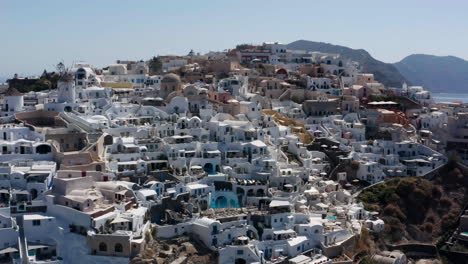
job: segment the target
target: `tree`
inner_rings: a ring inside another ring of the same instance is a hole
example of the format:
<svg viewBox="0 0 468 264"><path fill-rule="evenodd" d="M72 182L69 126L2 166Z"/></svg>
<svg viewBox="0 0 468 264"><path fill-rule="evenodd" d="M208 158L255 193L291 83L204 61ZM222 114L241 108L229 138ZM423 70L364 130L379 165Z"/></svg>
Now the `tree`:
<svg viewBox="0 0 468 264"><path fill-rule="evenodd" d="M158 57L152 56L154 57L150 59L148 64L150 72L153 73L157 73L161 72L162 68L162 62L160 58Z"/></svg>
<svg viewBox="0 0 468 264"><path fill-rule="evenodd" d="M45 69L44 70L40 78L43 79L48 79L49 77L49 75Z"/></svg>
<svg viewBox="0 0 468 264"><path fill-rule="evenodd" d="M61 62L57 64L56 67L57 72L61 75L62 75L66 72L66 68L63 62Z"/></svg>
<svg viewBox="0 0 468 264"><path fill-rule="evenodd" d="M42 78L37 81L36 85L34 85L33 90L34 91L41 91L51 89L52 85L51 81L47 79Z"/></svg>
<svg viewBox="0 0 468 264"><path fill-rule="evenodd" d="M63 62L61 62L56 65L56 69L59 76L59 80L67 82L70 81L74 80L74 76L69 72L69 68L67 68Z"/></svg>

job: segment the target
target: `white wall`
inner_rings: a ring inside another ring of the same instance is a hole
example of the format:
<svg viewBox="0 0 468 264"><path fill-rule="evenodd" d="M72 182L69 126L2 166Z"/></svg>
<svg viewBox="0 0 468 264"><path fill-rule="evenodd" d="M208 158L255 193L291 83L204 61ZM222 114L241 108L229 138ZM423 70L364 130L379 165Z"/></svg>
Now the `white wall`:
<svg viewBox="0 0 468 264"><path fill-rule="evenodd" d="M10 246L12 246L18 243L19 232L15 230L12 228L0 228L0 248L2 248L9 247L4 245L8 244Z"/></svg>
<svg viewBox="0 0 468 264"><path fill-rule="evenodd" d="M48 204L47 211L47 213L53 216L61 218L65 220L70 224L74 224L80 226L88 227L91 226L91 217L88 215L74 209L59 205L52 204Z"/></svg>

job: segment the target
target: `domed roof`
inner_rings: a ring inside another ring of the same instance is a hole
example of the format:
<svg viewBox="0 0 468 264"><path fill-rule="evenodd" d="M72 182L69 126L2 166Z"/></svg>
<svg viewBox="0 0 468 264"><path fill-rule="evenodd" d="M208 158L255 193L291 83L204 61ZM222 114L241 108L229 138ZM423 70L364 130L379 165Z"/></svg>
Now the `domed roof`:
<svg viewBox="0 0 468 264"><path fill-rule="evenodd" d="M106 120L106 121L108 120L105 116L101 115L95 115L90 118L93 120Z"/></svg>
<svg viewBox="0 0 468 264"><path fill-rule="evenodd" d="M164 83L165 82L167 83L178 82L180 83L181 81L179 76L173 73L169 73L169 74L164 75L163 79L160 81Z"/></svg>
<svg viewBox="0 0 468 264"><path fill-rule="evenodd" d="M286 69L282 68L281 68L277 70L276 73L277 74L282 74L287 75L288 73Z"/></svg>

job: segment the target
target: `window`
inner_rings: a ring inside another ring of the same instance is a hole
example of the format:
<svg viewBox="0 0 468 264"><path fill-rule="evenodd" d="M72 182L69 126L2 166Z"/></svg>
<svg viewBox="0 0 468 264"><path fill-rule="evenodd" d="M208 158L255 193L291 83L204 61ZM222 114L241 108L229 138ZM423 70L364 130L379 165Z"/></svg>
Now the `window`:
<svg viewBox="0 0 468 264"><path fill-rule="evenodd" d="M237 255L243 255L244 251L242 250L237 250Z"/></svg>
<svg viewBox="0 0 468 264"><path fill-rule="evenodd" d="M40 226L40 220L33 220L32 222L33 226Z"/></svg>
<svg viewBox="0 0 468 264"><path fill-rule="evenodd" d="M103 242L102 241L99 245L99 251L103 251L103 252L107 251L107 245Z"/></svg>
<svg viewBox="0 0 468 264"><path fill-rule="evenodd" d="M115 245L115 252L122 252L123 251L123 247L122 244L118 243L116 244Z"/></svg>

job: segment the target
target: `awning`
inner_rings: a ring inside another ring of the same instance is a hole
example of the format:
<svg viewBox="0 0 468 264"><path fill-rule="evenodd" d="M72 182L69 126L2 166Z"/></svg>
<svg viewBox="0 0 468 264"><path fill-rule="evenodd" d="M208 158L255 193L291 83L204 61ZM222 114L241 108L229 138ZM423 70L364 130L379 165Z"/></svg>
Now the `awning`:
<svg viewBox="0 0 468 264"><path fill-rule="evenodd" d="M137 165L137 161L121 161L123 162L118 162L118 165Z"/></svg>
<svg viewBox="0 0 468 264"><path fill-rule="evenodd" d="M48 245L44 245L38 244L36 245L28 245L28 250L40 249L44 248L48 248L50 246Z"/></svg>
<svg viewBox="0 0 468 264"><path fill-rule="evenodd" d="M273 231L273 233L278 235L285 234L294 234L295 232L295 231L291 229L286 229L288 230L279 230Z"/></svg>
<svg viewBox="0 0 468 264"><path fill-rule="evenodd" d="M265 143L259 140L256 140L249 143L252 144L252 145L260 148L268 146L265 144Z"/></svg>
<svg viewBox="0 0 468 264"><path fill-rule="evenodd" d="M12 190L12 193L15 194L23 194L27 195L30 193L26 190Z"/></svg>
<svg viewBox="0 0 468 264"><path fill-rule="evenodd" d="M269 207L277 207L290 206L290 205L289 201L273 200L269 205Z"/></svg>
<svg viewBox="0 0 468 264"><path fill-rule="evenodd" d="M18 252L18 249L10 247L8 248L7 248L0 250L0 255L5 254L11 253Z"/></svg>
<svg viewBox="0 0 468 264"><path fill-rule="evenodd" d="M111 223L112 224L121 223L130 222L129 220L121 217L118 217L114 219Z"/></svg>
<svg viewBox="0 0 468 264"><path fill-rule="evenodd" d="M425 163L430 163L429 161L422 159L414 159L410 160L404 160L404 162L410 162Z"/></svg>

